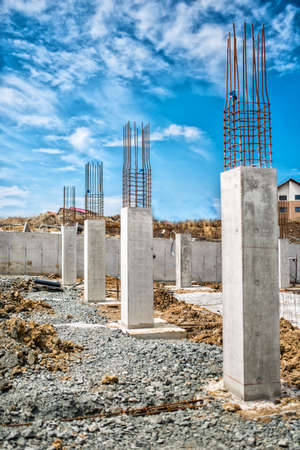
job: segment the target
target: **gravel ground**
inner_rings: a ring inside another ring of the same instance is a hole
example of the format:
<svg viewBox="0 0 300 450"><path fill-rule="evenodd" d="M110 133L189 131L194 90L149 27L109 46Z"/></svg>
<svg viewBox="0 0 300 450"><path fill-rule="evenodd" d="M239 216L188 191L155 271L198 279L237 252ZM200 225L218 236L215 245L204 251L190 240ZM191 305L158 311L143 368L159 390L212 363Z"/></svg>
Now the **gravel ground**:
<svg viewBox="0 0 300 450"><path fill-rule="evenodd" d="M214 380L219 380L222 375L222 353L219 347L187 341L141 341L105 328L105 319L98 314L95 306L82 305L77 290L71 289L61 293L38 292L30 293L28 297L47 301L54 308L55 314L31 314L30 318L41 323L49 323L55 326L62 339L72 340L85 348L83 360L72 363L67 373L28 369L26 373L19 375L12 380L13 387L10 391L1 393L0 412L1 423L6 425L0 427L0 438L1 448L50 449L58 448L107 449L215 449L248 448L275 449L279 448L300 449L300 432L299 421L290 416L286 421L277 415L268 423L252 420L244 420L237 413L225 411L221 402L207 396L202 406L194 410L167 412L145 417L136 417L129 415L121 415L109 418L86 419L60 423L61 418L91 415L101 411L112 412L118 409L134 408L192 399L198 396L205 396L205 385ZM105 374L117 376L120 382L113 385L102 385L101 380ZM22 423L32 421L31 426L8 427L7 424ZM9 285L11 279L2 277L1 285ZM28 314L18 314L23 318L28 318Z"/></svg>

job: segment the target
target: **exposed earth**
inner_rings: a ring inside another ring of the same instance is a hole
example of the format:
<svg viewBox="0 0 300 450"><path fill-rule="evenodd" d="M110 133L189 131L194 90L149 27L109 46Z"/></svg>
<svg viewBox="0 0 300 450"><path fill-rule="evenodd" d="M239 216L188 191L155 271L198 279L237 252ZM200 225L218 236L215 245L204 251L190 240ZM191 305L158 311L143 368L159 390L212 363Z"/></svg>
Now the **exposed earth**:
<svg viewBox="0 0 300 450"><path fill-rule="evenodd" d="M225 449L258 448L263 449L300 448L300 394L297 383L299 376L298 330L285 321L281 325L281 343L284 365L282 369L282 398L270 402L250 403L239 402L222 389L221 316L177 300L163 288L155 288L155 313L188 329L188 339L178 341L138 340L106 328L109 312L104 313L97 305L83 305L81 301L82 285L77 285L62 292L34 291L29 277L0 277L1 302L14 304L14 291L21 305L29 297L31 308L6 310L0 321L0 365L2 373L0 395L0 440L2 448L55 449L81 448L86 449L104 448L111 449L141 448L146 449ZM109 282L114 287L114 279Z"/></svg>

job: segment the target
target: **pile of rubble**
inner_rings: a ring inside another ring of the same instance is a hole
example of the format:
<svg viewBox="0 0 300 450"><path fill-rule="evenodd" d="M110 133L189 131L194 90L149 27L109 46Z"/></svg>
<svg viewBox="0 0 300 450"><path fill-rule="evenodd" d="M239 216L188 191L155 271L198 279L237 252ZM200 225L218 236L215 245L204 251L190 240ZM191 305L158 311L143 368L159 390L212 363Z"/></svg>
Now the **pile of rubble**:
<svg viewBox="0 0 300 450"><path fill-rule="evenodd" d="M53 310L49 304L42 300L33 300L24 298L21 294L19 290L12 290L0 292L0 319L8 319L11 314L23 312L42 312L46 313L53 314Z"/></svg>
<svg viewBox="0 0 300 450"><path fill-rule="evenodd" d="M26 371L28 367L38 369L45 368L51 371L67 371L68 363L76 358L79 351L84 349L70 341L62 341L53 327L48 324L40 324L31 320L27 321L17 317L4 321L0 325L0 375L7 378Z"/></svg>

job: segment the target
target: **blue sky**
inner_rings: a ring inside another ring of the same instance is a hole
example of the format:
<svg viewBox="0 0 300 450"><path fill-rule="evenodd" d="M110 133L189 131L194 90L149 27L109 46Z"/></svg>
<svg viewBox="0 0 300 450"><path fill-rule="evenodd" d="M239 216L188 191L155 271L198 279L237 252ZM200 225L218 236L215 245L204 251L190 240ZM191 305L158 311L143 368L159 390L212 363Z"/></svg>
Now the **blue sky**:
<svg viewBox="0 0 300 450"><path fill-rule="evenodd" d="M102 160L104 164L105 215L118 214L121 206L122 126L127 120L151 123L151 156L153 191L153 216L162 219L210 218L219 217L219 177L223 167L223 121L226 37L235 21L239 36L245 21L258 29L265 22L269 88L273 133L273 166L278 168L278 182L290 177L300 179L299 135L300 63L300 1L216 0L179 1L145 0L110 1L106 0L1 0L0 104L0 215L31 215L50 210L57 210L62 204L63 185L75 184L78 206L83 206L84 182L84 163L91 159Z"/></svg>

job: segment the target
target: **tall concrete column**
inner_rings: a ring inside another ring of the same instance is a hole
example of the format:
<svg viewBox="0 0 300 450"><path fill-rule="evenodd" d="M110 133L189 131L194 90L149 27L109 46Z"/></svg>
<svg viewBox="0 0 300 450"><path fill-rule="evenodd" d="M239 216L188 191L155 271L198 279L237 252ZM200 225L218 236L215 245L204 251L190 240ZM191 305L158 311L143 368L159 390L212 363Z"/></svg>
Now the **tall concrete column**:
<svg viewBox="0 0 300 450"><path fill-rule="evenodd" d="M77 230L77 226L61 226L62 242L62 285L71 285L76 283L77 277L77 258L76 252Z"/></svg>
<svg viewBox="0 0 300 450"><path fill-rule="evenodd" d="M125 207L121 209L121 323L126 329L152 327L154 323L153 318L153 227L152 210L147 208Z"/></svg>
<svg viewBox="0 0 300 450"><path fill-rule="evenodd" d="M84 303L93 302L105 301L105 220L86 220L84 223Z"/></svg>
<svg viewBox="0 0 300 450"><path fill-rule="evenodd" d="M288 288L290 285L290 270L289 249L289 243L288 239L279 239L278 241L279 259L279 286L281 289Z"/></svg>
<svg viewBox="0 0 300 450"><path fill-rule="evenodd" d="M176 285L177 289L191 286L192 276L192 261L191 234L176 234Z"/></svg>
<svg viewBox="0 0 300 450"><path fill-rule="evenodd" d="M276 170L267 168L242 167L244 166L221 173L222 237L223 320L223 375L225 388L245 400L252 400L275 397L280 394L279 288L278 269L277 185L276 180Z"/></svg>

